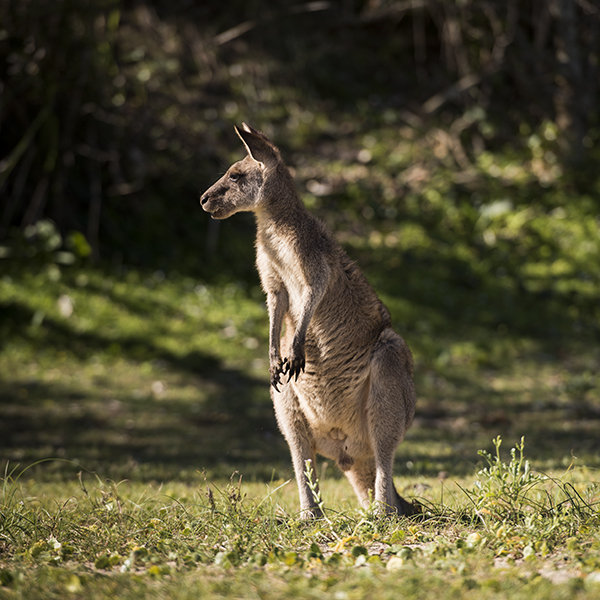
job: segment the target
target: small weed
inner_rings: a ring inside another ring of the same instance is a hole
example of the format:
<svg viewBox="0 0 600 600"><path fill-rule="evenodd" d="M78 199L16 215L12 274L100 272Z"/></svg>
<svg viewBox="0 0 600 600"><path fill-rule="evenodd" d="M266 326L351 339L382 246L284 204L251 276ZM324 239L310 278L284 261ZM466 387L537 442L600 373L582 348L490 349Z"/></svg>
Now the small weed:
<svg viewBox="0 0 600 600"><path fill-rule="evenodd" d="M494 455L482 449L479 453L487 464L478 474L473 486L469 489L459 486L470 501L473 523L479 522L488 534L488 540L497 553L529 557L538 552L542 555L546 555L583 527L590 527L600 521L600 515L597 508L600 503L595 484L588 484L582 494L572 482L533 471L524 452L525 445L524 436L510 451L509 463L503 461L500 452L502 440L498 435L493 441L495 449ZM584 500L584 495L588 496L591 500Z"/></svg>
<svg viewBox="0 0 600 600"><path fill-rule="evenodd" d="M500 450L502 442L501 436L497 436L493 441L496 453L492 454L485 450L480 450L479 455L483 457L487 465L479 473L471 491L466 493L473 504L476 515L485 522L484 514L487 518L498 520L516 520L522 518L527 510L532 508L532 500L529 494L531 490L547 480L545 476L531 470L530 463L525 457L524 452L525 443L524 436L510 451L510 460L507 464L501 459Z"/></svg>

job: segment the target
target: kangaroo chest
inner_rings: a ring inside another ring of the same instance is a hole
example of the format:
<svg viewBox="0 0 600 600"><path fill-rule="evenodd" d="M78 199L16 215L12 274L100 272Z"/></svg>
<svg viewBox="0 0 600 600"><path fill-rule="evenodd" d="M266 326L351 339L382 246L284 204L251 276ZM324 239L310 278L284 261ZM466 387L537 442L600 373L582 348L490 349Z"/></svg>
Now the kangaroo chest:
<svg viewBox="0 0 600 600"><path fill-rule="evenodd" d="M290 314L295 321L301 313L303 300L308 284L304 272L302 259L293 244L289 241L276 238L268 238L257 241L257 266L263 286L267 292L274 287L283 285L288 293Z"/></svg>

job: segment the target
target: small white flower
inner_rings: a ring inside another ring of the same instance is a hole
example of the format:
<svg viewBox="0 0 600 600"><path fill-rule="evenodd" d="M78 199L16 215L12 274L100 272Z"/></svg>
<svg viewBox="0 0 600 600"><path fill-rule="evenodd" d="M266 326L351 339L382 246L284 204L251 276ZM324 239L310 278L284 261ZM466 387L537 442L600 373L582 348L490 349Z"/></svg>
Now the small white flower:
<svg viewBox="0 0 600 600"><path fill-rule="evenodd" d="M54 536L50 536L48 540L49 545L52 549L57 551L61 549L62 545Z"/></svg>

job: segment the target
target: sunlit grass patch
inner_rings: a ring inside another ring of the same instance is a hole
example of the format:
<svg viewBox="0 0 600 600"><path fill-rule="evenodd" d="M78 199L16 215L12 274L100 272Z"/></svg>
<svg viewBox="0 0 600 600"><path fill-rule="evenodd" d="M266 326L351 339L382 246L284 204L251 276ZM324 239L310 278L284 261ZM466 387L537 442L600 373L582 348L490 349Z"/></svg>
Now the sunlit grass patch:
<svg viewBox="0 0 600 600"><path fill-rule="evenodd" d="M339 597L365 593L406 594L410 597L426 597L449 590L464 597L502 597L509 591L519 597L527 591L535 597L570 590L583 598L594 598L600 566L600 540L598 536L600 487L573 472L550 476L531 470L522 441L510 451L508 462L500 453L500 438L495 439L495 454L481 452L486 465L473 477L444 482L421 479L420 497L425 512L418 518L384 518L372 510L345 505L339 493L346 482L322 479L324 519L303 522L295 508L295 485L289 481L245 483L237 473L228 480L206 480L193 485L174 482L164 485L116 482L82 473L64 484L40 483L26 476L28 470L17 467L5 472L0 490L0 590L36 597L44 593L107 598L117 590L124 598L159 590L177 598L186 598L191 590L201 597L209 591L215 597L234 597L249 586L267 597L312 597L327 590ZM443 493L443 487L453 487L452 493Z"/></svg>

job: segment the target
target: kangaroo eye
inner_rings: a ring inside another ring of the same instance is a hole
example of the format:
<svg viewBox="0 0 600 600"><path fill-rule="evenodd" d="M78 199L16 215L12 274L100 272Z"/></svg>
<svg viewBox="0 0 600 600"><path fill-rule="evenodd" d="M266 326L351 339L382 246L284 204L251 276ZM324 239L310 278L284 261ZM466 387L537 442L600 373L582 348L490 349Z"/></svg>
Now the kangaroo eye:
<svg viewBox="0 0 600 600"><path fill-rule="evenodd" d="M229 176L230 181L235 182L239 181L241 179L242 175L243 174L237 173L231 173Z"/></svg>

